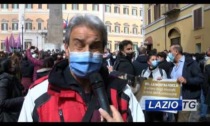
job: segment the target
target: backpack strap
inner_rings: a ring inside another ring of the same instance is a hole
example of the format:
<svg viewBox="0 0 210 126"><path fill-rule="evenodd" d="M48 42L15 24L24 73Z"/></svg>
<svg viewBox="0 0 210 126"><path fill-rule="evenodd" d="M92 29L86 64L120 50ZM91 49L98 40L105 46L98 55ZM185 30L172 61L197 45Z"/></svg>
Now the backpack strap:
<svg viewBox="0 0 210 126"><path fill-rule="evenodd" d="M93 112L95 108L97 99L95 95L94 95L90 102L88 106L88 108L82 120L82 122L90 122Z"/></svg>

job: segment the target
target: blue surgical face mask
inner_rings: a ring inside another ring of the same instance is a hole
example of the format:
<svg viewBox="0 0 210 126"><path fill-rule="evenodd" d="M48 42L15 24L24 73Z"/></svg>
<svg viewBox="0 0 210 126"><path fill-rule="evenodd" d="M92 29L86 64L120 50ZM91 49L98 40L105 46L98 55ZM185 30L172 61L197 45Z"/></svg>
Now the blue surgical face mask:
<svg viewBox="0 0 210 126"><path fill-rule="evenodd" d="M158 64L157 60L153 60L151 63L151 65L153 68L157 67Z"/></svg>
<svg viewBox="0 0 210 126"><path fill-rule="evenodd" d="M90 73L97 72L99 71L102 65L102 54L98 53L86 52L70 52L69 59L69 63L70 61L69 66L70 70L77 76L83 78L87 78Z"/></svg>
<svg viewBox="0 0 210 126"><path fill-rule="evenodd" d="M174 57L172 53L168 53L168 57L170 61L170 62L174 62L175 57Z"/></svg>

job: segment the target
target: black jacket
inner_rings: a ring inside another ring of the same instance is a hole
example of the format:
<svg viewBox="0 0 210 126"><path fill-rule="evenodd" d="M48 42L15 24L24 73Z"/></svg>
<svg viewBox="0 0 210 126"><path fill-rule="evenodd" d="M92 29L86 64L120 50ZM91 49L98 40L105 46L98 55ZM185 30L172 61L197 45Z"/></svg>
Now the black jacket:
<svg viewBox="0 0 210 126"><path fill-rule="evenodd" d="M30 61L26 60L22 60L21 65L21 69L22 77L29 77L33 78L33 74L34 66Z"/></svg>
<svg viewBox="0 0 210 126"><path fill-rule="evenodd" d="M168 63L165 59L164 61L159 62L158 67L164 70L165 70L166 74L167 74L167 78L170 78L170 70L172 69L173 65L173 63L169 62Z"/></svg>
<svg viewBox="0 0 210 126"><path fill-rule="evenodd" d="M191 57L185 56L185 60L183 70L182 76L186 79L187 83L182 85L182 95L183 99L200 99L201 91L201 86L204 82L204 77L201 71L199 66L196 61L194 61Z"/></svg>
<svg viewBox="0 0 210 126"><path fill-rule="evenodd" d="M136 73L136 75L141 75L143 69L146 69L149 65L147 63L147 56L145 55L139 55L136 60L133 61L133 65L135 69Z"/></svg>
<svg viewBox="0 0 210 126"><path fill-rule="evenodd" d="M19 113L21 109L24 99L24 98L22 94L23 86L21 85L16 77L7 73L2 73L0 76L0 122L16 122L19 116Z"/></svg>
<svg viewBox="0 0 210 126"><path fill-rule="evenodd" d="M131 74L129 75L134 75L135 76L136 75L134 67L130 59L129 60L126 56L120 55L118 55L114 64L113 69L114 70L124 73Z"/></svg>

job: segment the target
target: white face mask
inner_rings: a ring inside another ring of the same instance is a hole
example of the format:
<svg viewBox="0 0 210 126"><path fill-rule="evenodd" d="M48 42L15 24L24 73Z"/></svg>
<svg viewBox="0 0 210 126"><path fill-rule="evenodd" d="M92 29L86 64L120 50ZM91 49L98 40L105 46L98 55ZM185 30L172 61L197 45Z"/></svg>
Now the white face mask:
<svg viewBox="0 0 210 126"><path fill-rule="evenodd" d="M196 60L196 58L194 57L191 58L194 60Z"/></svg>
<svg viewBox="0 0 210 126"><path fill-rule="evenodd" d="M205 55L205 60L208 60L210 57L206 56Z"/></svg>
<svg viewBox="0 0 210 126"><path fill-rule="evenodd" d="M113 56L113 59L117 58L115 57L117 56Z"/></svg>
<svg viewBox="0 0 210 126"><path fill-rule="evenodd" d="M37 54L32 54L33 59L34 58L37 58L38 57Z"/></svg>

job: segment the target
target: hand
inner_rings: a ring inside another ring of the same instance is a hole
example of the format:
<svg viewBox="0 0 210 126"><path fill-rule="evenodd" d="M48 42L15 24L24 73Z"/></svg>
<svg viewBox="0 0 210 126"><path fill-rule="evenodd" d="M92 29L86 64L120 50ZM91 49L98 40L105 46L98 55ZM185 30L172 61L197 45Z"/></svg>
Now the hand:
<svg viewBox="0 0 210 126"><path fill-rule="evenodd" d="M99 111L101 115L101 119L102 123L104 119L108 122L124 122L121 115L117 109L112 105L110 105L110 106L112 113L113 117L110 116L106 111L101 108L100 107Z"/></svg>
<svg viewBox="0 0 210 126"><path fill-rule="evenodd" d="M107 66L107 67L110 73L111 72L113 71L113 66Z"/></svg>
<svg viewBox="0 0 210 126"><path fill-rule="evenodd" d="M158 77L157 80L162 80L162 77Z"/></svg>
<svg viewBox="0 0 210 126"><path fill-rule="evenodd" d="M178 83L186 84L187 82L185 78L183 77L179 77L177 80Z"/></svg>
<svg viewBox="0 0 210 126"><path fill-rule="evenodd" d="M26 49L30 49L31 48L31 44L28 44L28 48Z"/></svg>

